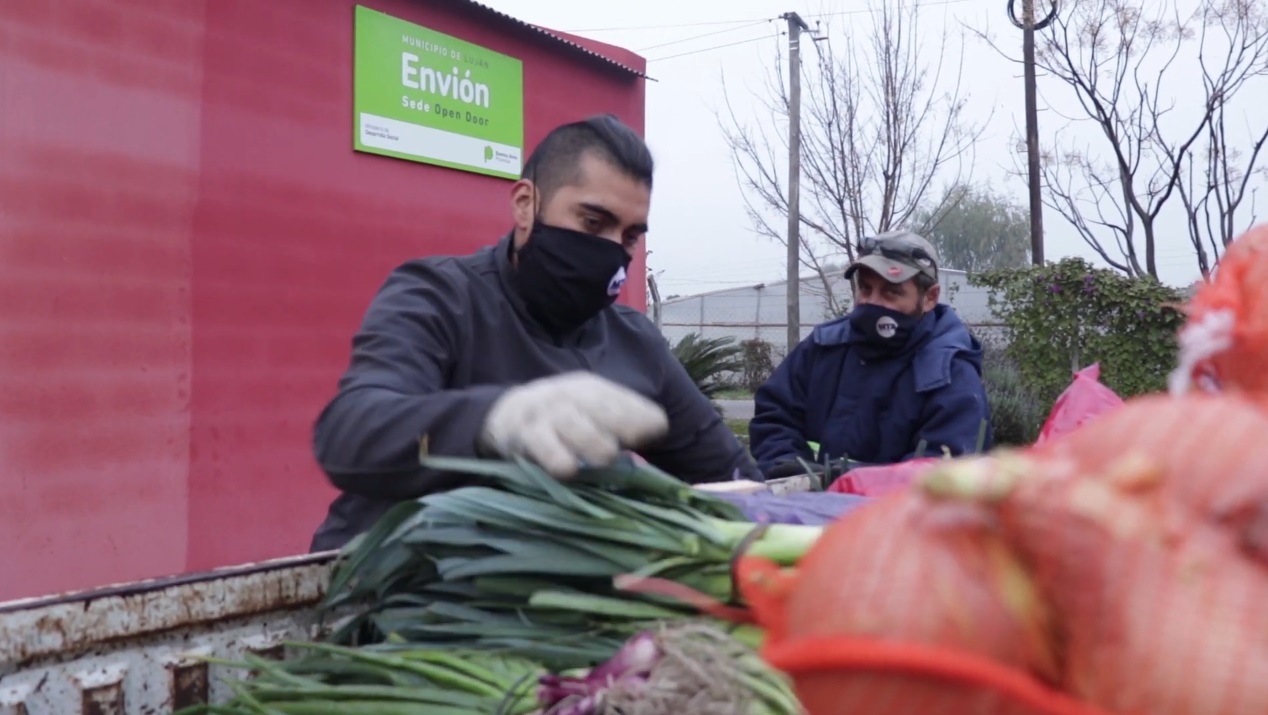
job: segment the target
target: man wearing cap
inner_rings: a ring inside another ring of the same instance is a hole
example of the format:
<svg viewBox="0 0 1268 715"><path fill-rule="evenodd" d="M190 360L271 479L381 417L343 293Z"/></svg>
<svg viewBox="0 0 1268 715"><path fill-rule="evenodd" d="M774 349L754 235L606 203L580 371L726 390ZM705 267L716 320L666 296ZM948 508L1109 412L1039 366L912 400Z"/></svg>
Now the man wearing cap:
<svg viewBox="0 0 1268 715"><path fill-rule="evenodd" d="M818 463L843 459L870 464L890 464L921 456L959 455L975 451L985 422L984 450L990 447L990 414L981 378L981 347L950 306L939 303L938 260L935 248L921 236L903 230L865 238L858 246L857 259L844 273L853 286L854 308L847 316L816 326L810 336L793 349L755 396L755 415L749 427L751 453L766 476L779 476L799 458ZM819 443L819 455L813 455L808 442Z"/></svg>

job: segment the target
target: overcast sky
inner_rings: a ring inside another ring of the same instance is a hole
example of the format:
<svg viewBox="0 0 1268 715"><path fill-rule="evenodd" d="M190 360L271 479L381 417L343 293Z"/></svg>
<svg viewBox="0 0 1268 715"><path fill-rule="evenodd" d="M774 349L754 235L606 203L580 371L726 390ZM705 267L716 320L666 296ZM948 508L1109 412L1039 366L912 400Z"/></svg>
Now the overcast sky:
<svg viewBox="0 0 1268 715"><path fill-rule="evenodd" d="M649 60L648 73L658 81L647 84L647 139L659 162L648 246L650 267L658 273L662 295L688 294L781 279L784 273L784 246L754 235L726 142L715 115L722 104L724 85L736 110L751 117L760 117L761 105L754 96L771 75L770 62L787 48L780 13L796 10L813 26L817 20L830 24L831 35L867 28L866 3L841 0L808 0L804 6L788 5L786 0L736 0L688 3L681 0L641 0L635 3L580 3L573 0L484 0L488 5L527 21L582 35L637 51ZM969 118L988 123L977 149L973 180L1007 191L1025 205L1025 180L1008 174L1014 165L1012 137L1023 125L1023 88L1019 67L1002 60L996 51L975 37L964 41L963 91L967 92ZM963 25L989 33L1001 44L1020 49L1020 34L1008 23L1004 0L924 0L921 26L931 46L945 27L958 47ZM1163 280L1176 285L1190 282L1199 276L1186 233L1170 230L1160 241L1158 261ZM1054 132L1084 131L1095 141L1093 128L1074 128L1047 107L1067 113L1075 108L1073 97L1055 79L1040 77L1041 141L1050 141ZM1081 255L1094 260L1095 255L1054 211L1046 210L1046 256ZM1169 70L1166 83L1183 96L1198 77L1180 68Z"/></svg>

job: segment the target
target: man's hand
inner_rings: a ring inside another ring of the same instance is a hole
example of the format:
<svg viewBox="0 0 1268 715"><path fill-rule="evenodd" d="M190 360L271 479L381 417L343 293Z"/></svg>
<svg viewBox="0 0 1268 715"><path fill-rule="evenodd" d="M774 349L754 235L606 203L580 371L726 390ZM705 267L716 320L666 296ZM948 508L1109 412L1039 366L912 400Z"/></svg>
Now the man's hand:
<svg viewBox="0 0 1268 715"><path fill-rule="evenodd" d="M629 389L589 372L570 372L537 380L508 390L492 407L485 422L481 445L504 456L523 456L533 461L557 478L572 477L582 465L605 466L614 462L624 448L634 447L667 434L669 424L666 413L658 404Z"/></svg>

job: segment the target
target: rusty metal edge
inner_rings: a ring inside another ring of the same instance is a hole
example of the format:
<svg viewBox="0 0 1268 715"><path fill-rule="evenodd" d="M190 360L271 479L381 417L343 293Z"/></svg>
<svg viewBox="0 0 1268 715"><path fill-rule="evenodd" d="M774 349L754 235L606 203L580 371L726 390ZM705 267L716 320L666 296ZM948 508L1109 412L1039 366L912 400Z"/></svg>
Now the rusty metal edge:
<svg viewBox="0 0 1268 715"><path fill-rule="evenodd" d="M121 584L93 590L10 602L0 608L0 672L23 667L44 658L70 658L109 643L266 613L290 611L318 604L324 595L327 570L336 555L335 551L261 562L197 573ZM220 582L224 590L201 592L198 586Z"/></svg>
<svg viewBox="0 0 1268 715"><path fill-rule="evenodd" d="M0 616L16 611L23 611L70 602L80 602L120 595L132 595L192 584L311 564L316 565L332 562L337 555L338 551L328 551L218 568L206 571L181 574L110 585L85 590L0 602Z"/></svg>

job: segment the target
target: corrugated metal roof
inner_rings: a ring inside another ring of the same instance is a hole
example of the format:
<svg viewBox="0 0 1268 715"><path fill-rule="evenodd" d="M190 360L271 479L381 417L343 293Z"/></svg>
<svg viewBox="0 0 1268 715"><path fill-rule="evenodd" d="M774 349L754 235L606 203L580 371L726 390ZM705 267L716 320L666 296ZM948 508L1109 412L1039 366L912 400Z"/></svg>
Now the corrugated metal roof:
<svg viewBox="0 0 1268 715"><path fill-rule="evenodd" d="M462 0L468 5L473 6L484 12L498 17L513 24L549 38L556 42L567 46L598 60L641 78L652 80L647 74L590 49L546 29L516 18L475 0Z"/></svg>

